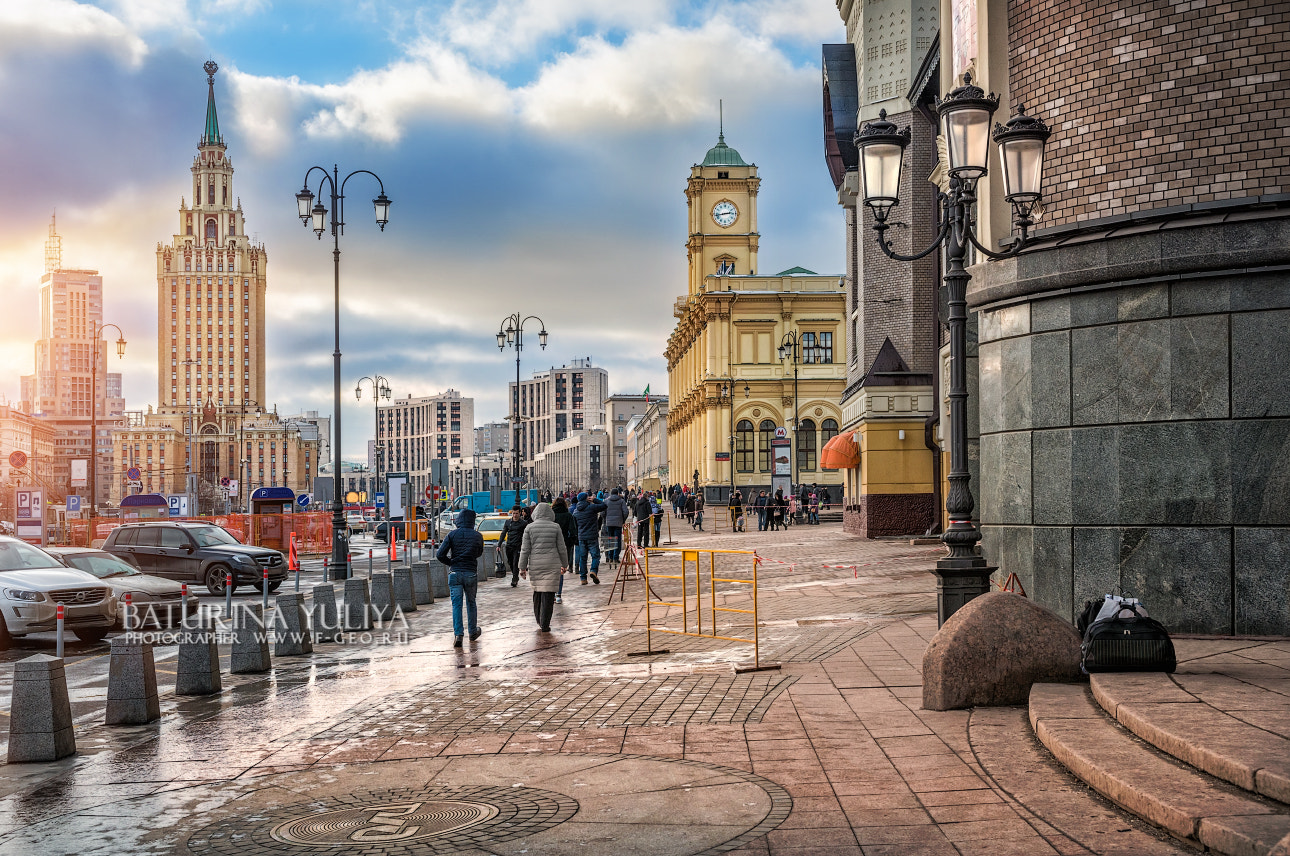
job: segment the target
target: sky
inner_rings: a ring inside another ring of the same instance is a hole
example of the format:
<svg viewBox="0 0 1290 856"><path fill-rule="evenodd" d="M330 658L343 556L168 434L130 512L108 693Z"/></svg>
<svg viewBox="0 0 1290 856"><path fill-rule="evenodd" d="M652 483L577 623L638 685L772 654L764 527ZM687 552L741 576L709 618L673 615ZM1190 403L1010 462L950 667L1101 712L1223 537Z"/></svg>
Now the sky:
<svg viewBox="0 0 1290 856"><path fill-rule="evenodd" d="M156 405L156 248L178 229L177 213L206 113L206 59L219 63L215 99L248 231L268 253L267 402L285 413L333 410L332 249L299 224L294 196L312 164L375 171L392 202L388 227L379 232L369 203L378 186L362 175L350 182L341 260L344 457L362 460L372 425L370 400L354 401L356 379L379 371L399 398L456 389L475 400L476 424L504 419L515 352L498 352L493 333L512 311L540 316L551 336L545 352L526 341L523 375L585 356L608 369L611 394L667 390L665 349L675 298L686 291L686 177L718 136L718 101L724 101L725 140L759 168L760 271L803 267L828 275L844 269L843 220L822 154L820 44L846 40L834 0L29 0L0 3L0 355L0 395L18 401L20 375L33 371L44 241L55 211L65 267L97 269L104 276L105 321L122 326L129 344L121 370L128 410Z"/></svg>

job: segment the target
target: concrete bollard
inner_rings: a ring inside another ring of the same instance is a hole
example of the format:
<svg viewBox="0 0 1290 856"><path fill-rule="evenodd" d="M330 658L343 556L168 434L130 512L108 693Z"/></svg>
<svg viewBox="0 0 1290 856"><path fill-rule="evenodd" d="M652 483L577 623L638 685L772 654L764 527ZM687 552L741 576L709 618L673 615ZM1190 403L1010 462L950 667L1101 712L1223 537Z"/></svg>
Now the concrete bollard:
<svg viewBox="0 0 1290 856"><path fill-rule="evenodd" d="M312 653L313 649L312 635L308 625L308 616L305 609L303 595L292 593L277 596L276 605L274 656L296 656Z"/></svg>
<svg viewBox="0 0 1290 856"><path fill-rule="evenodd" d="M107 703L105 725L133 725L150 723L160 718L159 701L152 644L128 640L128 636L118 636L111 641Z"/></svg>
<svg viewBox="0 0 1290 856"><path fill-rule="evenodd" d="M63 660L44 654L38 654L16 662L14 667L7 756L8 763L45 762L59 760L76 752L69 698Z"/></svg>
<svg viewBox="0 0 1290 856"><path fill-rule="evenodd" d="M219 693L222 687L216 635L213 628L185 630L181 635L177 653L176 695L207 695Z"/></svg>
<svg viewBox="0 0 1290 856"><path fill-rule="evenodd" d="M371 616L371 601L368 580L364 578L353 578L346 580L344 589L345 611L345 620L342 628L347 631L367 631L372 629Z"/></svg>
<svg viewBox="0 0 1290 856"><path fill-rule="evenodd" d="M313 586L312 593L313 604L312 615L312 628L315 642L333 641L340 632L340 623L335 591L335 587L331 584L321 584Z"/></svg>
<svg viewBox="0 0 1290 856"><path fill-rule="evenodd" d="M433 598L449 598L449 592L448 580L449 572L449 568L445 565L436 562L431 564L430 571L432 585Z"/></svg>
<svg viewBox="0 0 1290 856"><path fill-rule="evenodd" d="M418 610L415 596L413 580L413 569L410 567L396 568L393 573L393 601L404 613Z"/></svg>
<svg viewBox="0 0 1290 856"><path fill-rule="evenodd" d="M232 632L232 643L230 672L234 674L260 673L270 671L271 663L267 629L264 625L264 616L260 604L243 604L237 612Z"/></svg>
<svg viewBox="0 0 1290 856"><path fill-rule="evenodd" d="M417 562L412 565L411 571L414 594L415 604L434 604L435 598L430 573L430 564L426 562Z"/></svg>
<svg viewBox="0 0 1290 856"><path fill-rule="evenodd" d="M374 620L383 622L393 618L394 599L392 580L392 573L378 573L371 577L370 596L371 610Z"/></svg>

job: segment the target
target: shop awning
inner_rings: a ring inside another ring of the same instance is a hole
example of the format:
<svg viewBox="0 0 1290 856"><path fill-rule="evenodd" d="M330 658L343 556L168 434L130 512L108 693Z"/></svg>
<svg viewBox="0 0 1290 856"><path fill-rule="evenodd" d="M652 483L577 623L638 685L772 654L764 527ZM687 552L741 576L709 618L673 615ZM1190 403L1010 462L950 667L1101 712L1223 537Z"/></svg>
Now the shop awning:
<svg viewBox="0 0 1290 856"><path fill-rule="evenodd" d="M860 461L860 448L854 437L854 431L847 431L836 435L825 444L820 455L820 467L831 469L847 469L859 467Z"/></svg>

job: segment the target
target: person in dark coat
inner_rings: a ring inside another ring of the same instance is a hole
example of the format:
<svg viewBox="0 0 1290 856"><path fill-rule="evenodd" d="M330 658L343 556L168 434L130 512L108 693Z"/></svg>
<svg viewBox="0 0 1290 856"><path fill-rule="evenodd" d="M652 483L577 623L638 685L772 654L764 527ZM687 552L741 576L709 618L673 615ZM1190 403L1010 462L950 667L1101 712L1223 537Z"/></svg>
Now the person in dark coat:
<svg viewBox="0 0 1290 856"><path fill-rule="evenodd" d="M464 601L470 638L473 642L479 637L482 631L478 623L476 600L477 586L477 561L484 551L482 535L474 529L476 514L472 509L464 509L458 513L456 527L444 539L436 555L437 561L450 567L448 578L453 614L454 647L461 647L464 631L462 609Z"/></svg>
<svg viewBox="0 0 1290 856"><path fill-rule="evenodd" d="M578 494L578 501L572 512L578 526L578 541L576 561L582 585L586 585L588 575L595 584L599 585L598 573L600 558L599 544L598 544L601 521L606 510L606 504L593 500L589 500L586 491ZM588 571L587 559L590 555L590 571Z"/></svg>
<svg viewBox="0 0 1290 856"><path fill-rule="evenodd" d="M743 513L743 497L741 492L736 488L731 495L728 504L732 531L738 531L738 521Z"/></svg>
<svg viewBox="0 0 1290 856"><path fill-rule="evenodd" d="M757 514L758 520L758 531L765 531L768 527L768 512L769 498L765 490L761 490L753 502L753 507Z"/></svg>
<svg viewBox="0 0 1290 856"><path fill-rule="evenodd" d="M613 488L609 496L605 501L604 531L606 535L614 538L614 546L607 551L606 560L611 563L618 563L622 540L622 528L631 512L629 506L618 488Z"/></svg>
<svg viewBox="0 0 1290 856"><path fill-rule="evenodd" d="M511 571L511 587L517 587L519 578L518 556L523 542L523 533L529 523L521 506L516 505L511 510L511 517L505 524L498 540L504 540L506 552L507 562Z"/></svg>
<svg viewBox="0 0 1290 856"><path fill-rule="evenodd" d="M637 499L633 512L637 521L636 546L642 549L649 547L649 536L653 507L649 494L643 493Z"/></svg>
<svg viewBox="0 0 1290 856"><path fill-rule="evenodd" d="M569 509L566 499L561 495L553 504L554 520L561 528L564 534L567 555L572 563L575 554L575 549L578 542L577 523ZM555 603L562 604L562 591L564 579L563 573L560 577L556 594Z"/></svg>

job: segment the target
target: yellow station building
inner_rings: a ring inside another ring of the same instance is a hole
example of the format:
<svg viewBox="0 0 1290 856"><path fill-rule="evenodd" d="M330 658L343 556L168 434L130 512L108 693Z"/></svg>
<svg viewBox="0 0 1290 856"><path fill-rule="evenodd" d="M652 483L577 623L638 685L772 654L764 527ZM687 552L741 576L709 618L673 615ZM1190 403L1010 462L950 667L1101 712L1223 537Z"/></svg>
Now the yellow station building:
<svg viewBox="0 0 1290 856"><path fill-rule="evenodd" d="M760 182L756 165L746 163L721 137L700 164L693 165L687 186L689 279L687 293L675 302L676 325L665 350L669 372L668 483L702 486L708 502L725 502L733 482L749 500L758 490L789 483L827 485L834 503L841 502L842 471L822 469L819 451L839 430L842 414L840 404L846 382L845 297L843 277L794 268L770 275L758 275L757 200ZM777 429L793 446L775 445Z"/></svg>

